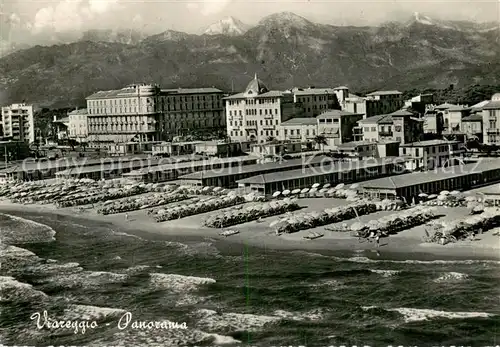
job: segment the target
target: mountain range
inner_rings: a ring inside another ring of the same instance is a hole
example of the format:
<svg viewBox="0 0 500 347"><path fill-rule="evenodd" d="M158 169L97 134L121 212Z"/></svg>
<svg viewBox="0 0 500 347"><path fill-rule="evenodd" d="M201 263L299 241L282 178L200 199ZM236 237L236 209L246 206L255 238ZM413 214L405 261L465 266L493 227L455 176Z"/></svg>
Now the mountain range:
<svg viewBox="0 0 500 347"><path fill-rule="evenodd" d="M170 30L148 37L136 31L94 31L85 33L78 41L47 46L37 46L17 51L0 59L0 103L25 101L49 107L83 106L85 97L98 90L120 88L127 84L141 81L158 83L163 87L215 86L228 91L243 89L256 72L270 89L286 89L296 86L332 87L345 84L353 90L437 88L475 84L500 84L500 28L498 23L479 23L436 20L418 13L405 23L391 22L374 27L336 26L314 23L289 11L266 16L256 25L251 28L235 18L225 19L212 25L201 36Z"/></svg>

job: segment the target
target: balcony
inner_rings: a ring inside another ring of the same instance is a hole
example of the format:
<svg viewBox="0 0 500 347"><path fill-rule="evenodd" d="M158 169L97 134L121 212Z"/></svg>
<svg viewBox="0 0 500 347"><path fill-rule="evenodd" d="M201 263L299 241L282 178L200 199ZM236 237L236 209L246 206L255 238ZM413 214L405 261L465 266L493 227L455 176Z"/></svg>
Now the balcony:
<svg viewBox="0 0 500 347"><path fill-rule="evenodd" d="M363 135L363 129L360 127L354 127L353 130L353 135Z"/></svg>
<svg viewBox="0 0 500 347"><path fill-rule="evenodd" d="M386 137L392 137L393 135L393 134L392 130L380 130L379 132L379 136Z"/></svg>
<svg viewBox="0 0 500 347"><path fill-rule="evenodd" d="M500 129L498 128L488 128L487 131L488 134L500 134Z"/></svg>

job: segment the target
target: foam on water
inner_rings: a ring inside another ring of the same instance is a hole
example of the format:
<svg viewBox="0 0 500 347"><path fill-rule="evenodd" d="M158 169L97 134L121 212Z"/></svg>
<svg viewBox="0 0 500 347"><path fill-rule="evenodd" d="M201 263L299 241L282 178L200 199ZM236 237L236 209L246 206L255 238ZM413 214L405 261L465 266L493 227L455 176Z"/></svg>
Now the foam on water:
<svg viewBox="0 0 500 347"><path fill-rule="evenodd" d="M273 315L285 319L299 321L316 321L321 320L324 318L324 314L322 310L320 309L314 309L309 311L301 313L302 312L291 312L282 310L278 310L273 312Z"/></svg>
<svg viewBox="0 0 500 347"><path fill-rule="evenodd" d="M434 280L438 283L443 282L459 281L466 280L468 277L468 275L463 273L455 272L446 272L439 277Z"/></svg>
<svg viewBox="0 0 500 347"><path fill-rule="evenodd" d="M284 317L247 314L231 313L219 313L213 310L201 309L194 312L194 316L199 319L197 326L203 330L216 331L242 331L240 330L253 331L258 330L267 324L279 321Z"/></svg>
<svg viewBox="0 0 500 347"><path fill-rule="evenodd" d="M125 282L128 278L127 274L99 271L77 271L73 273L59 273L45 279L44 282L67 288L78 288L91 289L101 285Z"/></svg>
<svg viewBox="0 0 500 347"><path fill-rule="evenodd" d="M500 265L500 261L494 260L431 260L427 261L423 260L395 260L375 259L371 259L367 257L350 257L350 258L332 257L336 260L342 262L369 263L384 263L407 264L413 264L436 265L457 265L461 264L464 265L479 264L483 263Z"/></svg>
<svg viewBox="0 0 500 347"><path fill-rule="evenodd" d="M75 320L79 321L84 320L98 320L110 317L110 316L114 317L119 316L125 313L126 311L122 309L102 307L86 305L69 305L64 311L64 320Z"/></svg>
<svg viewBox="0 0 500 347"><path fill-rule="evenodd" d="M55 240L56 232L50 227L44 224L20 217L11 215L10 214L0 213L0 219L3 219L1 228L0 229L1 232L0 237L2 242L9 244L33 243L36 242L50 242Z"/></svg>
<svg viewBox="0 0 500 347"><path fill-rule="evenodd" d="M457 312L441 311L429 309L403 308L383 308L387 311L397 312L403 316L406 323L420 321L424 321L429 319L438 318L456 319L479 318L487 318L495 316L494 314L483 312ZM374 306L365 306L361 309L366 310L376 309L380 307Z"/></svg>
<svg viewBox="0 0 500 347"><path fill-rule="evenodd" d="M291 253L296 255L299 256L304 256L322 258L328 258L330 257L322 254L321 254L313 252L304 251L300 250L296 250L298 251L292 251Z"/></svg>
<svg viewBox="0 0 500 347"><path fill-rule="evenodd" d="M13 277L7 276L0 276L0 302L7 302L11 301L18 302L30 302L34 300L45 300L49 297L41 291L34 289L32 285L26 283L20 282Z"/></svg>
<svg viewBox="0 0 500 347"><path fill-rule="evenodd" d="M160 289L168 289L173 291L182 293L186 291L192 291L198 289L199 286L208 284L212 284L216 282L213 278L206 278L173 274L154 273L150 273L150 282L153 287Z"/></svg>
<svg viewBox="0 0 500 347"><path fill-rule="evenodd" d="M391 277L396 275L400 273L402 271L392 270L376 270L372 269L370 270L373 274L374 273L381 275L383 277Z"/></svg>

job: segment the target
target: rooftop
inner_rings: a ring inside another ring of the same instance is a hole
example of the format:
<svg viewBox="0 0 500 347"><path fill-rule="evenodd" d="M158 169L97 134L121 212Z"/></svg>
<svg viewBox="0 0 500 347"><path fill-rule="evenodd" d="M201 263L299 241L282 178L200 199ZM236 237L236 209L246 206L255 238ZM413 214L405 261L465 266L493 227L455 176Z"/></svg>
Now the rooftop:
<svg viewBox="0 0 500 347"><path fill-rule="evenodd" d="M358 123L363 124L392 124L393 122L392 116L388 115L377 115L375 116L369 117L358 121Z"/></svg>
<svg viewBox="0 0 500 347"><path fill-rule="evenodd" d="M77 115L86 115L88 114L88 110L86 108L82 108L80 109L76 109L68 113L68 116Z"/></svg>
<svg viewBox="0 0 500 347"><path fill-rule="evenodd" d="M21 164L0 170L0 172L26 172L40 170L45 170L56 169L56 171L62 170L74 167L85 167L109 164L126 163L134 161L137 161L137 157L128 158L126 157L109 157L105 158L90 159L82 158L64 158L55 160L25 161ZM148 162L151 165L156 165L161 161L158 159L144 157L143 160Z"/></svg>
<svg viewBox="0 0 500 347"><path fill-rule="evenodd" d="M305 125L316 125L317 123L317 119L315 118L293 118L291 119L281 123L282 126Z"/></svg>
<svg viewBox="0 0 500 347"><path fill-rule="evenodd" d="M377 144L376 142L368 141L352 141L350 142L346 142L338 145L337 148L340 149L351 148L355 148L359 146L371 145L375 145Z"/></svg>
<svg viewBox="0 0 500 347"><path fill-rule="evenodd" d="M496 160L484 160L477 163L453 166L446 168L439 168L435 170L422 172L418 172L388 177L367 181L360 184L364 188L387 189L394 189L407 187L422 184L429 183L450 178L459 177L475 173L481 173L487 171L500 169L500 162Z"/></svg>
<svg viewBox="0 0 500 347"><path fill-rule="evenodd" d="M483 119L481 114L474 114L463 118L462 121L463 122L481 121L482 123L482 119Z"/></svg>
<svg viewBox="0 0 500 347"><path fill-rule="evenodd" d="M319 94L322 95L327 94L331 94L335 93L335 90L331 88L309 88L305 89L301 89L294 91L292 91L293 94L298 95L310 95L315 94L315 95Z"/></svg>
<svg viewBox="0 0 500 347"><path fill-rule="evenodd" d="M486 100L484 101L483 101L471 106L471 109L480 109L484 107L484 106L490 102L490 100Z"/></svg>
<svg viewBox="0 0 500 347"><path fill-rule="evenodd" d="M344 117L349 116L360 116L361 114L352 113L347 111L339 110L329 110L323 113L322 113L316 117L317 119L336 118Z"/></svg>
<svg viewBox="0 0 500 347"><path fill-rule="evenodd" d="M373 96L390 95L401 95L402 93L402 92L395 90L390 90L386 91L382 90L381 91L377 91L367 94L367 96Z"/></svg>
<svg viewBox="0 0 500 347"><path fill-rule="evenodd" d="M482 108L485 110L496 109L500 109L500 100L498 101L491 101Z"/></svg>
<svg viewBox="0 0 500 347"><path fill-rule="evenodd" d="M223 91L219 89L212 87L208 87L204 88L187 88L167 89L161 89L162 94L163 93L172 94L197 94L218 93L223 93Z"/></svg>
<svg viewBox="0 0 500 347"><path fill-rule="evenodd" d="M435 109L442 110L446 110L453 107L454 108L461 107L458 105L449 103L445 102L445 103L439 105L435 107Z"/></svg>
<svg viewBox="0 0 500 347"><path fill-rule="evenodd" d="M213 158L201 160L197 160L182 162L172 162L167 164L163 164L140 169L141 170L135 170L122 176L131 176L144 175L149 173L183 169L193 167L203 167L209 165L216 164L233 163L242 162L246 160L257 160L257 158L250 156L238 156L240 157L218 158Z"/></svg>
<svg viewBox="0 0 500 347"><path fill-rule="evenodd" d="M283 91L268 91L264 93L258 95L256 94L253 96L251 97L257 98L276 97L281 97L285 94L284 93ZM247 98L246 94L244 93L238 93L224 98L222 99L243 99Z"/></svg>
<svg viewBox="0 0 500 347"><path fill-rule="evenodd" d="M279 162L275 162L251 165L247 165L240 167L236 167L224 169L219 169L215 171L209 171L197 172L182 176L181 179L193 179L193 180L205 178L229 176L236 174L253 174L257 175L261 173L267 173L265 172L279 169L281 174L288 169L294 169L309 165L319 165L323 163L327 163L332 161L332 159L326 156L320 155L318 156L311 156L297 159L285 160Z"/></svg>
<svg viewBox="0 0 500 347"><path fill-rule="evenodd" d="M437 140L429 140L427 141L422 141L404 144L401 144L401 147L421 147L434 146L443 145L454 144L459 143L459 141L455 141Z"/></svg>
<svg viewBox="0 0 500 347"><path fill-rule="evenodd" d="M286 181L288 180L319 176L335 173L346 172L353 170L361 170L381 166L399 161L401 162L401 158L394 157L390 158L383 158L355 161L340 161L327 163L319 169L313 167L277 172L262 174L239 180L236 182L243 184L262 184Z"/></svg>

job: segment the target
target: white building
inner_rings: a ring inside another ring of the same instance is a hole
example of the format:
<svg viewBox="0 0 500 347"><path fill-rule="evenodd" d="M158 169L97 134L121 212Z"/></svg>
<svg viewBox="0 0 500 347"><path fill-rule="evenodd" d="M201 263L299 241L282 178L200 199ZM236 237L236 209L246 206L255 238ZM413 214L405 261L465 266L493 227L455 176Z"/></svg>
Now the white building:
<svg viewBox="0 0 500 347"><path fill-rule="evenodd" d="M255 74L255 78L249 83L244 92L240 93L224 98L226 105L226 115L227 135L233 141L241 142L248 141L263 143L269 138L275 138L279 137L279 133L278 128L281 122L291 118L295 111L293 96L292 92L270 91Z"/></svg>
<svg viewBox="0 0 500 347"><path fill-rule="evenodd" d="M87 109L77 109L68 113L68 134L70 139L74 139L78 142L87 142L88 132L88 113Z"/></svg>
<svg viewBox="0 0 500 347"><path fill-rule="evenodd" d="M490 145L494 144L496 145L500 144L500 93L495 93L492 98L491 101L482 107L483 133L483 139L484 143Z"/></svg>
<svg viewBox="0 0 500 347"><path fill-rule="evenodd" d="M35 131L33 113L33 106L24 104L13 104L2 108L2 117L1 121L3 130L3 136L14 141L20 141L28 143L35 143Z"/></svg>

